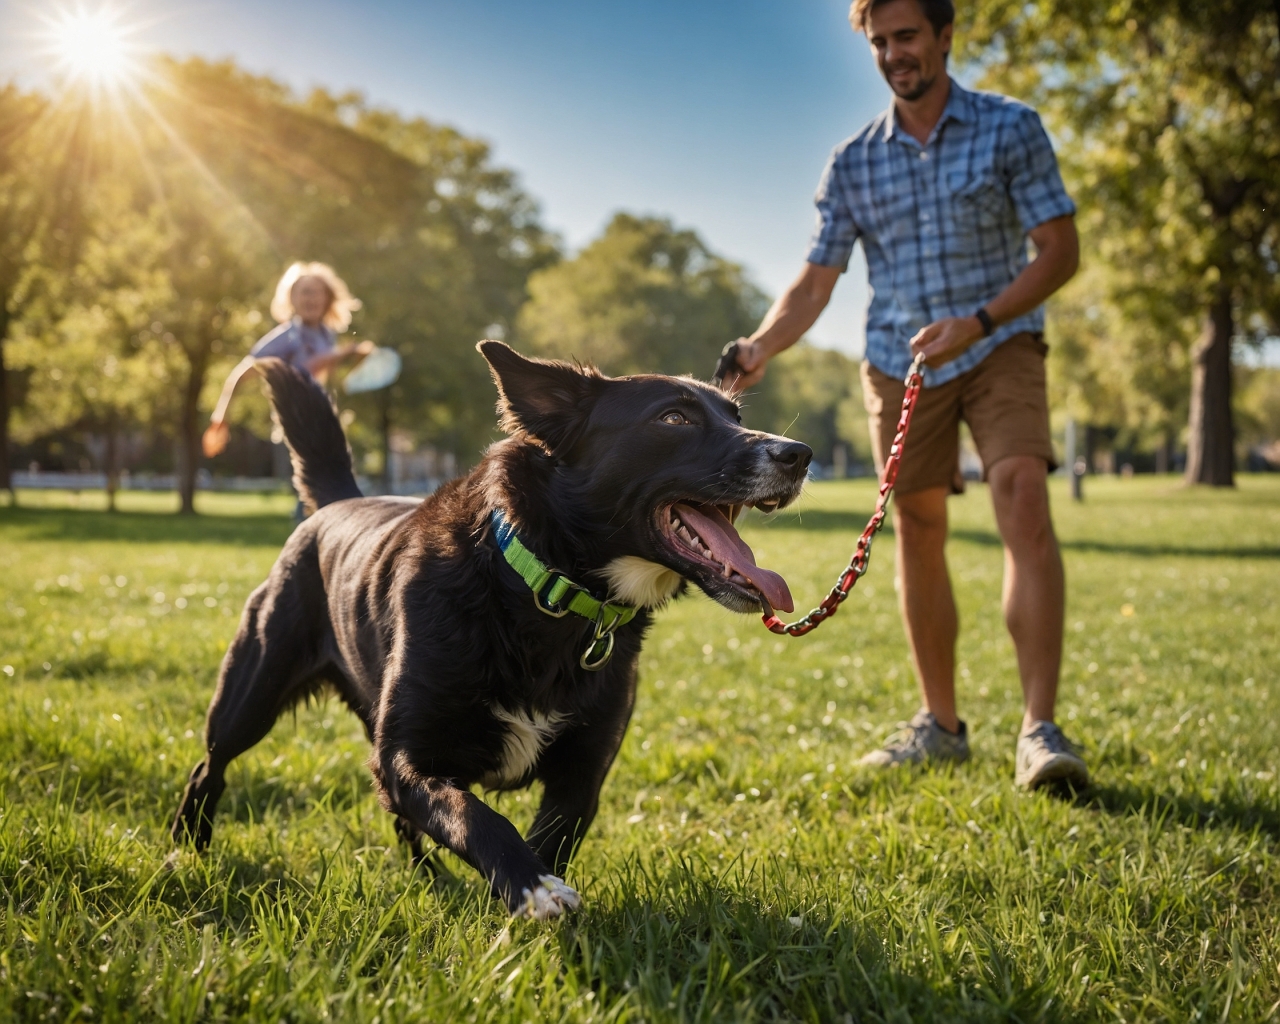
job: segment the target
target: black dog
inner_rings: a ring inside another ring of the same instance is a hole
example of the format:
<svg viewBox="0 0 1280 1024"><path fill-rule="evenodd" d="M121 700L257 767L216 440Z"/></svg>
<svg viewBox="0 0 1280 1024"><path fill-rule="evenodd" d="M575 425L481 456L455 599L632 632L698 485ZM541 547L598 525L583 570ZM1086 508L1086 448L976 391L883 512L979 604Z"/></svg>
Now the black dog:
<svg viewBox="0 0 1280 1024"><path fill-rule="evenodd" d="M742 504L771 511L798 496L812 453L804 444L743 428L736 404L718 390L690 379L651 375L617 379L562 363L527 360L499 342L479 344L498 384L502 424L511 437L493 445L475 470L422 501L360 497L344 436L329 400L313 382L277 359L260 362L292 453L297 490L316 512L292 534L267 580L248 599L236 637L224 659L205 730L206 757L193 771L173 826L173 836L206 847L228 763L263 738L281 713L308 694L331 685L363 720L374 746L370 764L382 803L419 858L424 834L479 870L512 912L553 918L580 901L559 877L597 811L599 790L619 747L633 707L640 647L654 609L692 583L735 612L792 607L782 578L758 566L730 522ZM522 788L537 778L546 792L527 839L469 790Z"/></svg>

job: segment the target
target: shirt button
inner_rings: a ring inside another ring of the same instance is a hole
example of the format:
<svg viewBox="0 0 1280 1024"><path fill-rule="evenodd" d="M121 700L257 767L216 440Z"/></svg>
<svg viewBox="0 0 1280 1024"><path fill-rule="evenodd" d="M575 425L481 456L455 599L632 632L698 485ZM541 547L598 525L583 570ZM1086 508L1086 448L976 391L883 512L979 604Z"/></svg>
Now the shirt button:
<svg viewBox="0 0 1280 1024"><path fill-rule="evenodd" d="M920 153L920 160L928 160L928 153L922 150Z"/></svg>

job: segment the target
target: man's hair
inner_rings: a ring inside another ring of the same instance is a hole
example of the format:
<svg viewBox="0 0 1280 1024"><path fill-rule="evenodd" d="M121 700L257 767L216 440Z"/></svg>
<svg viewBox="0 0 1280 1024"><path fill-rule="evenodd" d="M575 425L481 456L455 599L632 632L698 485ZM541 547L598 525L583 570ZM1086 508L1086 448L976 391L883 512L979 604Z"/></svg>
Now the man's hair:
<svg viewBox="0 0 1280 1024"><path fill-rule="evenodd" d="M935 31L935 35L940 34L944 27L954 22L955 12L952 0L915 0ZM849 16L850 22L855 31L865 33L870 14L876 8L893 0L852 0Z"/></svg>

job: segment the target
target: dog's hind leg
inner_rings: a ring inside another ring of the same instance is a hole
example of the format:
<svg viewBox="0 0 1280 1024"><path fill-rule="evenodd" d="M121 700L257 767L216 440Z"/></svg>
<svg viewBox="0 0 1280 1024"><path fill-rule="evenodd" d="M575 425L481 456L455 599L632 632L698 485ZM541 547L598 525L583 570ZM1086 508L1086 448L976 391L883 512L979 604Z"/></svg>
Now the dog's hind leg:
<svg viewBox="0 0 1280 1024"><path fill-rule="evenodd" d="M401 815L397 815L395 819L395 830L399 838L409 846L412 864L427 871L431 876L438 876L441 872L441 868L435 857L424 852L423 845L423 832L416 828L409 819Z"/></svg>
<svg viewBox="0 0 1280 1024"><path fill-rule="evenodd" d="M306 693L316 677L319 644L315 620L304 605L303 591L289 575L273 572L271 578L253 593L246 605L238 632L224 659L215 693L209 708L205 731L206 757L194 767L171 829L175 842L193 842L197 849L206 848L212 836L212 815L225 787L225 770L232 760L265 737L281 713Z"/></svg>

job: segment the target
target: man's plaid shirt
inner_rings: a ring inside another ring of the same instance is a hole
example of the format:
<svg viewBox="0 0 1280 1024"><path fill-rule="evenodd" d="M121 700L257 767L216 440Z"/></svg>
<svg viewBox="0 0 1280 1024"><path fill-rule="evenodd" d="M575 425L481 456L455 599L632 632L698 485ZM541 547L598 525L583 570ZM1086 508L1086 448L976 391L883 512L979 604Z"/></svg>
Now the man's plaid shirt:
<svg viewBox="0 0 1280 1024"><path fill-rule="evenodd" d="M952 79L949 99L943 114L924 145L897 127L892 107L834 150L817 191L818 222L807 259L817 265L845 267L859 238L865 249L872 296L867 315L866 359L883 372L903 379L912 361L909 341L919 329L943 317L972 315L1007 286L1027 263L1026 233L1047 220L1076 212L1074 204L1065 191L1051 145L1034 109L997 94L967 91ZM926 387L943 384L979 364L999 343L1019 332L1043 330L1042 307L1003 325L954 360L925 373Z"/></svg>

